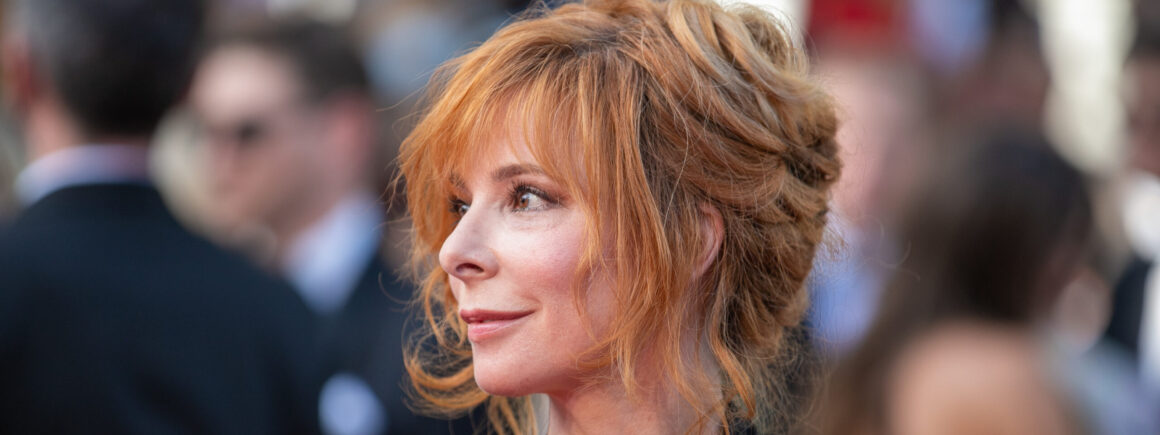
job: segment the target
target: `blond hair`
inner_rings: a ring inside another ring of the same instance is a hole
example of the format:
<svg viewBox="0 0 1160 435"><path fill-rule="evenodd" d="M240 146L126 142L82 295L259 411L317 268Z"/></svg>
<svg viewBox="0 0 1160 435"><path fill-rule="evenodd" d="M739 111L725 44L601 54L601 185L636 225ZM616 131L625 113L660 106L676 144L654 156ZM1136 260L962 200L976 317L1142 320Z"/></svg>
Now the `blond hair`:
<svg viewBox="0 0 1160 435"><path fill-rule="evenodd" d="M444 271L435 258L457 221L448 204L453 179L490 151L484 144L518 124L537 163L566 189L590 219L578 277L599 267L611 271L617 303L612 323L581 361L587 367L608 367L633 397L637 364L646 348L659 354L661 372L701 414L701 421L749 422L761 429L779 414L775 400L782 373L772 368L784 352L785 332L799 324L808 300L803 286L825 226L829 189L840 171L834 139L837 122L831 98L809 76L806 56L774 18L754 7L725 8L708 1L663 1L593 1L535 10L502 29L477 48L445 65L431 82L429 106L401 147L400 166L414 230L413 261L421 286L415 302L428 334L408 346L405 363L421 408L452 416L487 402L491 428L498 433L530 431L530 404L526 398L491 397L474 384L470 346ZM720 212L724 230L717 258L700 279L693 279L706 242L704 205ZM720 373L681 355L698 354L703 345ZM579 279L572 298L582 310L583 280ZM689 330L700 331L693 349L686 339ZM708 408L702 407L705 397L720 398Z"/></svg>

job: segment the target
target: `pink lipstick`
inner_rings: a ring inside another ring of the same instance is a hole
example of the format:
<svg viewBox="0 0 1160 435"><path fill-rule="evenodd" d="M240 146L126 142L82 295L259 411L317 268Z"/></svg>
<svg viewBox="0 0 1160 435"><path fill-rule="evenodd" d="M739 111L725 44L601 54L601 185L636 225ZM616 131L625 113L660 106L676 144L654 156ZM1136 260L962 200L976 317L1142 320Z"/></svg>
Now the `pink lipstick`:
<svg viewBox="0 0 1160 435"><path fill-rule="evenodd" d="M500 334L532 313L534 311L498 311L475 309L464 309L459 312L460 316L468 325L468 339L474 343L482 341Z"/></svg>

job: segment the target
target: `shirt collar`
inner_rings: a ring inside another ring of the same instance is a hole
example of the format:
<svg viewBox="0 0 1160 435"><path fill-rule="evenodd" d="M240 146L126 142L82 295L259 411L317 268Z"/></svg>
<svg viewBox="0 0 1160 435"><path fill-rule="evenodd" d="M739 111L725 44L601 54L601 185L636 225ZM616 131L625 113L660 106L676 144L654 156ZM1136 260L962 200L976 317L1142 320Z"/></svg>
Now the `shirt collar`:
<svg viewBox="0 0 1160 435"><path fill-rule="evenodd" d="M380 226L383 220L380 206L369 193L361 192L347 196L323 217L294 240L281 266L284 274L295 286L305 301L317 312L324 314L332 313L340 309L354 290L372 256L377 252L380 236Z"/></svg>
<svg viewBox="0 0 1160 435"><path fill-rule="evenodd" d="M123 145L81 145L58 150L36 159L18 175L15 184L15 190L18 198L24 206L28 206L56 191L69 187L91 184L120 183L148 183L150 178L149 161L149 151L147 147Z"/></svg>

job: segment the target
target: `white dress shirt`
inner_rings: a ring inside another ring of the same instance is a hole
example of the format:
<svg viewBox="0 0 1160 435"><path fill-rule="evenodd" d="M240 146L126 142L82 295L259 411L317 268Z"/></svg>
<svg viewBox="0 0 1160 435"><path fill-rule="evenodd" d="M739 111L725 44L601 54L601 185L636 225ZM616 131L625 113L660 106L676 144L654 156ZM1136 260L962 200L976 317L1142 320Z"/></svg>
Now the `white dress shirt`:
<svg viewBox="0 0 1160 435"><path fill-rule="evenodd" d="M309 228L293 241L281 267L284 274L294 285L306 303L318 314L327 315L335 313L343 307L358 283L371 259L376 253L381 233L380 228L383 221L381 208L370 194L362 192L346 197L320 220Z"/></svg>
<svg viewBox="0 0 1160 435"><path fill-rule="evenodd" d="M377 251L381 234L382 216L381 208L369 193L359 192L345 198L322 218L293 241L281 266L283 274L294 286L304 301L320 316L339 314L357 287L367 266ZM368 435L380 433L389 423L389 417L383 412L381 403L365 380L354 374L342 372L334 375L327 381L322 391L319 404L319 416L323 431L329 435Z"/></svg>
<svg viewBox="0 0 1160 435"><path fill-rule="evenodd" d="M52 152L35 160L18 175L15 185L15 192L22 205L26 207L60 189L80 185L114 183L150 183L149 154L148 148L140 146L118 145L85 145L69 147Z"/></svg>
<svg viewBox="0 0 1160 435"><path fill-rule="evenodd" d="M1136 173L1129 177L1122 204L1124 228L1130 242L1137 254L1152 261L1153 266L1146 275L1138 345L1139 371L1142 382L1150 400L1152 409L1160 411L1160 177L1145 173Z"/></svg>

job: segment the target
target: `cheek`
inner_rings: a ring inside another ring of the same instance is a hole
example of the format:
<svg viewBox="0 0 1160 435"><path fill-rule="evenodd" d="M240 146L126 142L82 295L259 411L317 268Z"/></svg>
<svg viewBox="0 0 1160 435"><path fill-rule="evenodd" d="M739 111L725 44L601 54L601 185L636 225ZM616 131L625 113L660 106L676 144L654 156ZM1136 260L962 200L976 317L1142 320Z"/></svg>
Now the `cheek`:
<svg viewBox="0 0 1160 435"><path fill-rule="evenodd" d="M252 172L252 190L268 194L272 194L282 191L295 191L303 186L319 181L309 169L312 165L311 158L300 150L293 148L294 144L286 143L270 143L267 148L258 150L247 157L248 166Z"/></svg>
<svg viewBox="0 0 1160 435"><path fill-rule="evenodd" d="M514 231L508 236L501 239L501 255L506 257L508 269L521 280L528 283L527 288L536 289L540 297L558 299L562 297L571 298L571 291L582 248L582 235L580 231L560 225L550 231L534 232L526 232Z"/></svg>
<svg viewBox="0 0 1160 435"><path fill-rule="evenodd" d="M279 212L273 208L303 193L301 183L310 182L312 178L301 171L293 157L284 151L276 148L279 144L261 144L264 148L256 148L237 155L232 170L218 187L223 200L236 209L254 219L267 219L269 214Z"/></svg>
<svg viewBox="0 0 1160 435"><path fill-rule="evenodd" d="M614 308L614 297L607 274L597 272L588 278L579 277L576 273L584 247L584 238L582 228L573 226L567 231L557 231L530 237L514 237L509 239L514 257L508 257L509 268L512 272L511 281L524 291L524 297L533 298L542 307L549 329L546 333L552 340L551 344L559 350L561 358L573 358L593 344L593 335L599 337L606 331ZM573 293L578 278L580 282L586 318L582 317L574 302Z"/></svg>
<svg viewBox="0 0 1160 435"><path fill-rule="evenodd" d="M239 155L233 176L235 195L238 200L257 203L268 202L271 190L279 184L279 174L286 165L283 157L272 150L264 149L260 150L256 149Z"/></svg>
<svg viewBox="0 0 1160 435"><path fill-rule="evenodd" d="M597 273L589 286L586 301L589 316L596 333L601 336L606 330L611 321L616 307L616 298L613 289L611 278L608 273Z"/></svg>

